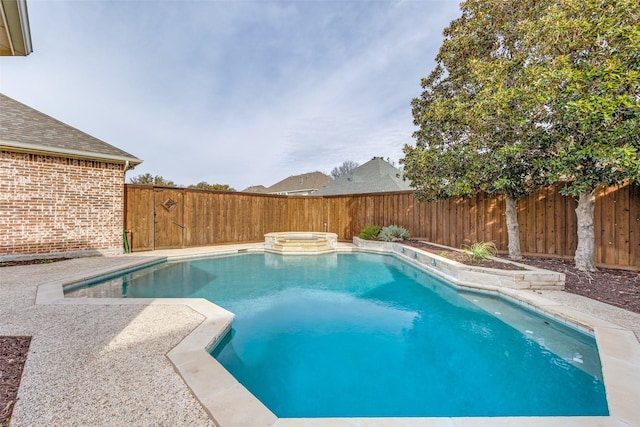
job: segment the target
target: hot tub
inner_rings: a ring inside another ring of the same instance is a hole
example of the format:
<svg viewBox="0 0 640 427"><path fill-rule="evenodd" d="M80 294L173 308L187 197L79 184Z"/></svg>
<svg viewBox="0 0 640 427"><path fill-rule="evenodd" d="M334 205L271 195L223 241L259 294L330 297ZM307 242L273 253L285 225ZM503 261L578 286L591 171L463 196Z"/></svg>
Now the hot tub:
<svg viewBox="0 0 640 427"><path fill-rule="evenodd" d="M271 252L299 254L310 253L322 253L335 251L337 244L337 234L325 232L274 232L265 234L265 251Z"/></svg>

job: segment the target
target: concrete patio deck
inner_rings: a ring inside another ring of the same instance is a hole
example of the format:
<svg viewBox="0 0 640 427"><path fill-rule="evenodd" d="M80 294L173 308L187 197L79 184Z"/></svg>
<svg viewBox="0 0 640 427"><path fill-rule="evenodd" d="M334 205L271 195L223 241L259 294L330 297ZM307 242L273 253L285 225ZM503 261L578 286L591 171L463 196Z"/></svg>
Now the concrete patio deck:
<svg viewBox="0 0 640 427"><path fill-rule="evenodd" d="M624 369L620 372L603 372L616 378L615 390L607 389L612 416L606 417L433 418L413 419L273 419L227 408L222 417L214 406L223 407L227 403L209 404L217 395L197 396L199 385L184 381L167 355L193 338L193 331L212 320L211 304L196 300L60 300L62 284L100 275L105 272L128 267L160 257L187 257L201 254L252 248L257 245L228 245L215 247L141 253L112 257L83 258L48 264L0 268L0 335L25 335L33 337L19 392L19 399L14 409L11 426L125 426L216 426L211 412L222 425L287 427L292 426L544 426L640 426L640 380L640 315L563 291L522 291L527 300L597 324L596 334L603 358ZM189 369L199 371L196 364Z"/></svg>

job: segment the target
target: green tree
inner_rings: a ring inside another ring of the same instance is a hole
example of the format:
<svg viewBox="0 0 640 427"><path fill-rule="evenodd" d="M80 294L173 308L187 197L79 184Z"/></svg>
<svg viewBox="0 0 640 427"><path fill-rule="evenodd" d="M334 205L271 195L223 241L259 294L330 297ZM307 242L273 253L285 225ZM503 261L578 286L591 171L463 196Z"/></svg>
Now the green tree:
<svg viewBox="0 0 640 427"><path fill-rule="evenodd" d="M640 89L640 2L629 0L528 0L512 3L495 0L468 0L461 4L463 15L445 30L445 39L437 57L437 67L422 83L424 91L421 97L413 101L414 123L419 126L416 147L405 146L405 174L418 189L417 195L423 198L434 198L471 193L481 190L505 194L510 252L513 256L517 224L514 201L538 187L543 180L549 183L566 182L563 194L578 198L578 246L575 257L576 265L581 270L595 270L593 220L594 192L600 186L640 180Z"/></svg>
<svg viewBox="0 0 640 427"><path fill-rule="evenodd" d="M173 181L166 179L159 175L154 176L150 173L146 173L130 178L130 182L133 184L148 185L162 186L171 187L178 187Z"/></svg>
<svg viewBox="0 0 640 427"><path fill-rule="evenodd" d="M640 3L636 0L584 0L550 2L543 17L534 25L535 43L531 43L533 53L531 63L538 76L536 89L551 113L549 130L553 140L553 158L550 164L550 181L566 183L562 193L577 198L578 244L575 256L576 267L582 270L595 270L594 255L595 242L593 216L595 201L594 193L601 186L621 185L627 180L640 183Z"/></svg>
<svg viewBox="0 0 640 427"><path fill-rule="evenodd" d="M228 185L224 184L210 184L204 181L203 181L193 185L191 185L187 188L194 188L208 190L222 191L235 192L236 190Z"/></svg>
<svg viewBox="0 0 640 427"><path fill-rule="evenodd" d="M532 76L526 66L528 53L522 41L522 34L538 11L534 1L523 0L515 5L497 1L475 1L461 3L462 15L445 30L445 38L436 58L437 66L429 76L422 80L423 94L412 102L414 122L420 129L415 132L416 146L404 146L405 175L417 189L416 194L421 199L433 199L472 194L479 190L503 194L506 200L506 213L510 258L521 258L517 206L518 199L541 186L548 139L540 123L547 111L539 104L537 95L531 88Z"/></svg>

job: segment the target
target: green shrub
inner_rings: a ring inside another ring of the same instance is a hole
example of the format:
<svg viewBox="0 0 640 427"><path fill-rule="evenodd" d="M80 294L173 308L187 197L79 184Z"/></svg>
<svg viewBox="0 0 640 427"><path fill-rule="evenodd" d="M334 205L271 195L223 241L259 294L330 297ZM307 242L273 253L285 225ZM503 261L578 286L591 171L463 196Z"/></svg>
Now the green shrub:
<svg viewBox="0 0 640 427"><path fill-rule="evenodd" d="M378 225L370 225L372 226L367 226L363 229L362 230L359 235L359 238L365 240L376 240L382 228Z"/></svg>
<svg viewBox="0 0 640 427"><path fill-rule="evenodd" d="M497 248L494 242L490 241L491 242L478 242L473 244L469 246L463 247L464 252L469 255L469 260L473 262L479 259L488 259L497 254Z"/></svg>
<svg viewBox="0 0 640 427"><path fill-rule="evenodd" d="M404 228L396 225L393 225L382 228L378 236L378 240L389 242L394 242L409 239L410 236L408 231Z"/></svg>

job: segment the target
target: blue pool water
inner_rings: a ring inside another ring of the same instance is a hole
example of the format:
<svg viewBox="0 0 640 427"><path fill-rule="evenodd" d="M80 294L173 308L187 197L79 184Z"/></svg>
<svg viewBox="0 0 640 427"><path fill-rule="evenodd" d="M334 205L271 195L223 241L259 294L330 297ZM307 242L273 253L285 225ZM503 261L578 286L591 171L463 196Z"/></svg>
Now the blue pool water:
<svg viewBox="0 0 640 427"><path fill-rule="evenodd" d="M598 352L593 338L495 297L458 290L395 257L365 253L310 256L285 256L267 253L202 259L162 264L97 284L75 288L66 296L131 297L203 297L237 314L232 329L211 354L245 386L279 417L355 417L608 415Z"/></svg>

